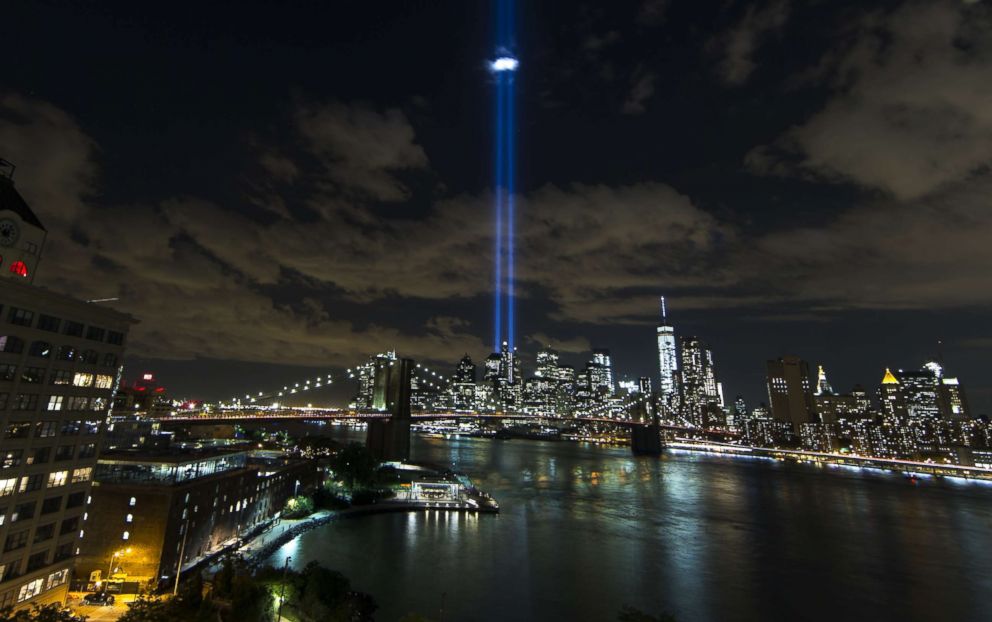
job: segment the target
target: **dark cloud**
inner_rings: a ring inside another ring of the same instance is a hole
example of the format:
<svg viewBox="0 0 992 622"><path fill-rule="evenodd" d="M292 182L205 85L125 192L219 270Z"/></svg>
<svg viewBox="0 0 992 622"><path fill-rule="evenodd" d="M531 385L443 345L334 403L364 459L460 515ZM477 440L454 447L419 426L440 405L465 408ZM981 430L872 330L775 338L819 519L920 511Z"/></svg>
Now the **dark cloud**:
<svg viewBox="0 0 992 622"><path fill-rule="evenodd" d="M414 130L405 114L398 109L393 108L380 111L365 105L331 102L301 106L297 113L298 129L313 154L321 160L328 176L339 188L358 192L382 201L399 201L409 197L409 189L395 176L396 172L427 169L428 161L423 148L416 143Z"/></svg>
<svg viewBox="0 0 992 622"><path fill-rule="evenodd" d="M0 142L6 158L13 160L20 169L15 177L21 188L30 195L36 204L46 206L44 222L51 226L68 224L77 216L82 205L80 199L94 193L97 174L95 142L84 132L69 114L50 103L14 93L0 95Z"/></svg>
<svg viewBox="0 0 992 622"><path fill-rule="evenodd" d="M748 166L759 173L815 175L826 180L853 182L910 201L987 170L992 158L992 54L992 11L987 4L948 2L907 2L891 12L871 12L862 18L853 41L841 54L829 52L826 67L817 72L834 93L823 108L782 136L774 145L758 147L748 155Z"/></svg>
<svg viewBox="0 0 992 622"><path fill-rule="evenodd" d="M720 57L718 68L720 78L728 85L737 86L746 82L757 66L754 57L760 45L767 36L781 30L787 21L790 13L790 6L788 0L774 0L763 5L749 3L744 14L732 28L710 41L710 48L717 51Z"/></svg>
<svg viewBox="0 0 992 622"><path fill-rule="evenodd" d="M640 114L646 111L645 104L654 94L655 90L656 74L649 72L639 71L634 74L633 84L622 106L622 112L625 114Z"/></svg>
<svg viewBox="0 0 992 622"><path fill-rule="evenodd" d="M580 354L587 353L593 348L587 338L579 336L568 338L553 338L542 332L540 332L528 337L528 341L538 347L552 347L560 352Z"/></svg>
<svg viewBox="0 0 992 622"><path fill-rule="evenodd" d="M641 4L638 13L637 19L638 23L647 26L656 26L664 22L668 10L670 5L670 0L644 0Z"/></svg>

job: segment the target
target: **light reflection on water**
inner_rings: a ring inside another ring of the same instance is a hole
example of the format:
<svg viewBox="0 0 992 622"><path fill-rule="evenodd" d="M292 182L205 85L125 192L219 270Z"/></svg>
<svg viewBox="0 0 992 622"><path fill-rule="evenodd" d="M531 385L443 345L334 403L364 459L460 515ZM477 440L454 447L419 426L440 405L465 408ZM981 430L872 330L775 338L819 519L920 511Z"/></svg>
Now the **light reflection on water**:
<svg viewBox="0 0 992 622"><path fill-rule="evenodd" d="M455 467L497 498L503 513L494 517L431 512L381 515L336 522L305 534L272 557L277 565L290 553L297 568L314 558L348 575L357 588L372 593L381 606L377 619L390 622L413 610L437 619L443 596L447 620L613 620L623 603L654 611L669 610L682 622L701 620L835 619L982 620L992 578L992 492L986 487L928 481L914 487L899 476L686 453L634 458L624 449L565 443L414 438L414 459Z"/></svg>

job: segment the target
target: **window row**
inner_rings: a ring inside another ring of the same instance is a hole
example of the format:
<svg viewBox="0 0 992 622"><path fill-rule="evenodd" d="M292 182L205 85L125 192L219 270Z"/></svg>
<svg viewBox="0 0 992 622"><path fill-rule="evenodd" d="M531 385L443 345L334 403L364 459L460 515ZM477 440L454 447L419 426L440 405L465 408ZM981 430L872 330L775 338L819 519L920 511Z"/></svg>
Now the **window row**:
<svg viewBox="0 0 992 622"><path fill-rule="evenodd" d="M68 362L79 362L90 365L102 365L106 367L116 367L119 359L115 353L104 353L102 357L97 351L89 349L82 350L70 345L54 346L49 342L38 340L31 343L28 349L28 355L37 358L52 359ZM19 354L25 350L26 341L15 335L0 335L0 352Z"/></svg>
<svg viewBox="0 0 992 622"><path fill-rule="evenodd" d="M20 603L36 596L40 593L62 585L68 580L69 569L65 568L52 572L47 577L41 577L24 584L17 593L17 602ZM45 566L47 562L48 551L33 554L27 558L27 566L22 573L20 568L22 559L15 560L0 564L0 581L7 581ZM69 542L56 547L54 557L50 564L73 557L73 543ZM0 608L10 607L14 604L13 591L6 593L0 601Z"/></svg>
<svg viewBox="0 0 992 622"><path fill-rule="evenodd" d="M11 449L4 451L0 451L0 470L18 467L23 464L28 465L46 464L51 461L60 462L76 459L88 459L96 456L96 443L88 443L83 445L68 444L55 447L49 446L26 449Z"/></svg>
<svg viewBox="0 0 992 622"><path fill-rule="evenodd" d="M109 398L101 397L50 395L46 403L39 394L23 393L12 394L0 392L0 411L8 408L15 412L32 412L38 410L40 404L44 405L47 411L87 411L104 412L109 406Z"/></svg>
<svg viewBox="0 0 992 622"><path fill-rule="evenodd" d="M95 326L85 326L81 323L63 319L53 316L44 314L36 314L32 311L11 306L7 315L8 321L12 324L29 327L34 327L41 330L77 337L84 337L89 340L104 342L114 345L122 345L124 340L124 333L117 331L109 330ZM37 323L34 322L37 315Z"/></svg>
<svg viewBox="0 0 992 622"><path fill-rule="evenodd" d="M92 477L92 467L81 467L76 469L55 471L47 474L43 473L28 475L18 478L0 479L0 497L10 496L16 492L20 494L44 488L56 488L69 483L73 484L90 481Z"/></svg>
<svg viewBox="0 0 992 622"><path fill-rule="evenodd" d="M85 372L75 372L71 370L56 369L51 371L49 378L49 383L55 385L70 385L82 387L92 387L102 389L113 388L114 376L107 374L97 374ZM45 382L45 368L41 367L23 366L19 377L21 382L25 384L39 384ZM17 364L0 364L0 382L11 382L18 379Z"/></svg>
<svg viewBox="0 0 992 622"><path fill-rule="evenodd" d="M11 439L29 438L32 434L36 438L49 438L59 436L97 435L100 431L101 421L97 420L79 420L53 421L49 420L36 422L20 421L11 422L4 428L4 438Z"/></svg>

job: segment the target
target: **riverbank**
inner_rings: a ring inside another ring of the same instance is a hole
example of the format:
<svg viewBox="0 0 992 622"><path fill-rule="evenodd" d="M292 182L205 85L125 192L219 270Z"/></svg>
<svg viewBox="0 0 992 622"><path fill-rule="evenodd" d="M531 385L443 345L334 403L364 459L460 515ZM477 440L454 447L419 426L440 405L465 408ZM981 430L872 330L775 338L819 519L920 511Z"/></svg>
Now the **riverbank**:
<svg viewBox="0 0 992 622"><path fill-rule="evenodd" d="M262 563L279 566L291 555L290 569L300 570L313 560L347 575L356 589L377 597L377 620L394 621L411 612L448 620L500 622L508 617L548 620L614 620L624 604L649 612L669 611L681 622L733 619L747 622L799 616L811 622L829 622L839 619L982 620L992 562L984 553L992 540L990 495L984 485L926 477L914 485L901 475L863 469L794 464L764 457L738 459L671 448L660 459L633 455L629 448L549 442L421 438L411 438L411 453L418 462L445 465L465 474L501 502L498 521L461 513L407 512L332 523L306 533Z"/></svg>
<svg viewBox="0 0 992 622"><path fill-rule="evenodd" d="M903 473L910 477L930 476L992 483L992 471L984 469L959 465L943 465L934 463L905 460L868 457L801 450L755 447L709 442L697 442L686 439L665 442L665 449L699 452L734 457L761 458L799 463L873 470L888 472Z"/></svg>

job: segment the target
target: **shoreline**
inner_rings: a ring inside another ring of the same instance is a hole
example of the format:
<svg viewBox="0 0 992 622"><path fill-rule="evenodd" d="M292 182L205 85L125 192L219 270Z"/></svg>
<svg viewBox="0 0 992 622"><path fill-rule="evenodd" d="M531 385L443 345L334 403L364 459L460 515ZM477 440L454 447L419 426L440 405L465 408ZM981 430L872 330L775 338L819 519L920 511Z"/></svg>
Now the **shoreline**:
<svg viewBox="0 0 992 622"><path fill-rule="evenodd" d="M734 458L756 458L802 464L837 467L852 469L904 474L908 477L931 477L959 480L975 483L992 484L992 471L960 465L944 465L906 460L869 457L800 450L757 447L712 443L703 443L679 440L666 442L663 446L663 451L683 451L708 454Z"/></svg>
<svg viewBox="0 0 992 622"><path fill-rule="evenodd" d="M477 508L465 505L453 505L445 506L406 502L384 502L352 507L342 510L322 510L302 519L297 523L290 526L284 526L284 530L255 550L251 550L252 542L272 530L263 531L235 552L251 565L260 565L262 560L270 557L280 548L302 534L340 519L357 518L371 515L403 512L436 511L482 514L495 514L499 512L491 509ZM278 525L273 525L272 529L277 529Z"/></svg>
<svg viewBox="0 0 992 622"><path fill-rule="evenodd" d="M957 465L940 465L893 459L885 459L807 451L697 442L679 440L670 441L663 446L663 453L681 453L706 454L719 457L769 460L794 464L832 467L889 474L903 474L907 479L934 478L992 485L992 471ZM270 557L280 548L300 535L336 520L399 512L440 511L484 514L497 512L490 509L459 505L444 505L425 502L391 502L387 501L338 510L321 510L291 525L255 550L251 550L252 543L278 527L277 523L261 532L235 552L253 565L260 565L262 560ZM586 443L590 441L562 439L577 443ZM592 443L608 447L619 447L606 443ZM469 436L492 441L497 439L475 436ZM518 441L545 440L517 438Z"/></svg>

